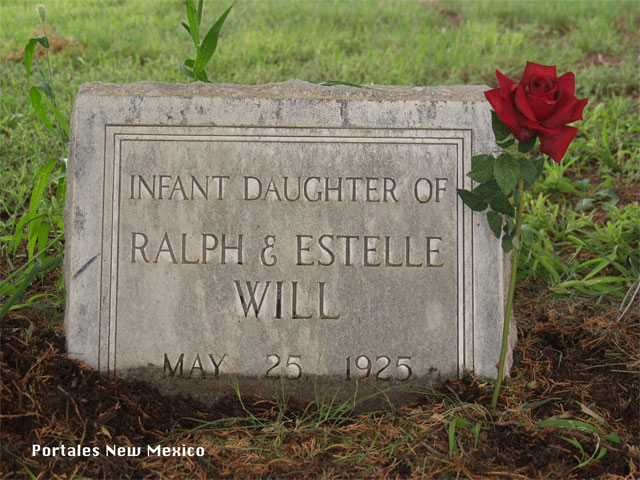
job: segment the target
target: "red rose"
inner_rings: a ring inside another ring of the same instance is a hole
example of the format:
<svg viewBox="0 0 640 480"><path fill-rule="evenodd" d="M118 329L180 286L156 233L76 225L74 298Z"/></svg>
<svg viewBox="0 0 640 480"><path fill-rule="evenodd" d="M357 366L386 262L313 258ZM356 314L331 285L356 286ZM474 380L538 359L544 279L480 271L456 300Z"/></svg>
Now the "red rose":
<svg viewBox="0 0 640 480"><path fill-rule="evenodd" d="M566 124L582 119L582 112L589 99L577 99L574 94L575 77L571 71L558 78L555 66L548 66L527 62L523 75L519 83L515 82L496 70L496 74L500 87L485 92L486 97L502 121L520 142L526 141L537 135L540 140L540 151L550 156L557 162L561 161L569 145L577 133L577 129Z"/></svg>

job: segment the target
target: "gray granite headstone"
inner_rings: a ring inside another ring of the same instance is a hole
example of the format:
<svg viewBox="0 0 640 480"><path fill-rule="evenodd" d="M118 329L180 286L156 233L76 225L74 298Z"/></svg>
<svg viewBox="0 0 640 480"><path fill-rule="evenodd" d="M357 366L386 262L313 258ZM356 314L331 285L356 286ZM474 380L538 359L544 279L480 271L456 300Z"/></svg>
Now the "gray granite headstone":
<svg viewBox="0 0 640 480"><path fill-rule="evenodd" d="M265 394L275 383L305 397L331 391L374 390L392 385L429 384L438 378L459 377L464 370L495 378L502 329L505 275L502 249L489 230L483 214L473 214L456 196L456 188L470 188L471 156L494 149L489 107L481 86L419 87L323 87L296 80L260 86L144 83L120 85L97 83L84 85L77 96L73 116L65 217L67 241L65 264L67 299L65 326L69 354L106 373L147 378L168 391L191 392L204 400L215 399L236 387Z"/></svg>

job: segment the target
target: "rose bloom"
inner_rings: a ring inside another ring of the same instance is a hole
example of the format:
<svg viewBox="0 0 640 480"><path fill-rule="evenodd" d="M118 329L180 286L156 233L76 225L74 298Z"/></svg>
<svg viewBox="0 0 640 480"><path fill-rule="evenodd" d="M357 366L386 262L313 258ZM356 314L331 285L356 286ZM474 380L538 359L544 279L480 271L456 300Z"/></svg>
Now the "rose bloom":
<svg viewBox="0 0 640 480"><path fill-rule="evenodd" d="M537 135L540 140L540 151L552 157L556 162L560 162L578 130L565 124L582 119L582 112L589 99L577 99L574 94L575 76L571 71L557 78L556 66L548 66L527 62L523 75L519 83L515 82L496 70L499 87L485 92L486 97L502 121L520 142L524 142Z"/></svg>

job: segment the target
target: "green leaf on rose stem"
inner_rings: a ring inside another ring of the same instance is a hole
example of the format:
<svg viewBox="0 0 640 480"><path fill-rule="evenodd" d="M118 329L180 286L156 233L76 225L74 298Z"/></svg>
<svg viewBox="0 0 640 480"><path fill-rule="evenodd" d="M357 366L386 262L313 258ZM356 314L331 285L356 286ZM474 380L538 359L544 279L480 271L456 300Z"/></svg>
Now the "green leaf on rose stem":
<svg viewBox="0 0 640 480"><path fill-rule="evenodd" d="M536 180L539 178L542 173L544 169L544 157L539 157L537 158L536 158L531 161L534 166L535 166L537 173Z"/></svg>
<svg viewBox="0 0 640 480"><path fill-rule="evenodd" d="M533 136L532 138L524 142L519 142L518 145L518 151L521 153L528 153L534 148L536 141L537 137Z"/></svg>
<svg viewBox="0 0 640 480"><path fill-rule="evenodd" d="M494 211L487 211L487 219L490 227L496 238L500 238L502 231L502 216Z"/></svg>
<svg viewBox="0 0 640 480"><path fill-rule="evenodd" d="M499 187L505 195L509 195L517 183L520 175L520 170L518 161L512 156L503 152L496 160L494 164L494 176Z"/></svg>
<svg viewBox="0 0 640 480"><path fill-rule="evenodd" d="M501 142L495 142L502 148L507 148L511 146L515 141L515 139L512 135L505 140Z"/></svg>
<svg viewBox="0 0 640 480"><path fill-rule="evenodd" d="M584 198L578 202L575 207L576 211L586 211L592 209L594 204L593 200L590 198Z"/></svg>
<svg viewBox="0 0 640 480"><path fill-rule="evenodd" d="M515 216L515 210L507 197L501 193L500 194L492 198L489 203L492 209L497 212L507 215L511 217Z"/></svg>
<svg viewBox="0 0 640 480"><path fill-rule="evenodd" d="M538 177L537 170L536 166L527 158L522 157L518 157L520 172L524 178L527 187L530 187L534 184Z"/></svg>
<svg viewBox="0 0 640 480"><path fill-rule="evenodd" d="M34 51L36 44L37 46L37 41L35 38L31 38L25 47L24 58L26 71L27 81L27 85L29 84Z"/></svg>
<svg viewBox="0 0 640 480"><path fill-rule="evenodd" d="M467 175L475 181L482 183L487 182L492 179L493 175L494 161L494 157L490 155L477 155L472 158L472 170Z"/></svg>
<svg viewBox="0 0 640 480"><path fill-rule="evenodd" d="M488 203L494 198L499 195L503 196L502 192L496 183L495 178L487 182L482 183L473 189L472 192L480 196L484 201Z"/></svg>
<svg viewBox="0 0 640 480"><path fill-rule="evenodd" d="M522 224L521 227L521 231L523 239L524 239L524 243L529 244L529 245L533 243L534 239L534 234L533 230L530 226L526 224Z"/></svg>
<svg viewBox="0 0 640 480"><path fill-rule="evenodd" d="M512 134L508 127L501 120L495 110L491 110L492 122L492 128L497 142L503 141Z"/></svg>
<svg viewBox="0 0 640 480"><path fill-rule="evenodd" d="M45 48L47 49L49 48L49 44L48 39L45 35L41 35L33 38Z"/></svg>
<svg viewBox="0 0 640 480"><path fill-rule="evenodd" d="M477 195L472 192L462 189L457 189L458 194L465 204L471 209L475 211L483 211L488 207L487 203L483 201L481 197Z"/></svg>
<svg viewBox="0 0 640 480"><path fill-rule="evenodd" d="M40 90L37 86L31 87L29 96L32 104L37 115L45 126L53 133L55 134L55 130L49 119L46 111L43 105L42 100L42 96Z"/></svg>
<svg viewBox="0 0 640 480"><path fill-rule="evenodd" d="M198 49L193 68L194 74L197 78L199 73L203 71L216 50L219 36L221 28L229 13L234 4L232 4L217 20L207 33Z"/></svg>
<svg viewBox="0 0 640 480"><path fill-rule="evenodd" d="M472 170L475 170L481 168L487 163L491 163L492 166L494 158L494 157L488 154L479 154L481 155L476 155L472 157Z"/></svg>
<svg viewBox="0 0 640 480"><path fill-rule="evenodd" d="M193 0L186 0L186 6L187 16L189 27L189 31L195 46L198 48L200 42L199 25L197 12Z"/></svg>
<svg viewBox="0 0 640 480"><path fill-rule="evenodd" d="M502 239L502 247L504 251L504 252L508 252L512 250L513 248L513 241L514 237L511 235L504 235Z"/></svg>
<svg viewBox="0 0 640 480"><path fill-rule="evenodd" d="M514 203L517 207L519 205L521 196L522 195L522 191L518 189L515 189L513 193Z"/></svg>
<svg viewBox="0 0 640 480"><path fill-rule="evenodd" d="M515 139L513 135L506 125L501 121L496 112L493 110L491 111L492 119L492 128L496 139L496 143L500 146L504 148L511 146L514 143Z"/></svg>
<svg viewBox="0 0 640 480"><path fill-rule="evenodd" d="M506 227L505 231L507 234L511 234L515 229L515 223L513 218L509 216L508 216L506 217L505 218L505 227Z"/></svg>

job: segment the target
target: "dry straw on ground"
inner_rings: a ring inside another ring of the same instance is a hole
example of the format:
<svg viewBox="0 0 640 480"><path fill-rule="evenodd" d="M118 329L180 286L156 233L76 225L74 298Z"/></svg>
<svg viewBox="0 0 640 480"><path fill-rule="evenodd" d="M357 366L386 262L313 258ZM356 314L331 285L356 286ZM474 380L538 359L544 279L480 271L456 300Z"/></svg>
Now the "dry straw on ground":
<svg viewBox="0 0 640 480"><path fill-rule="evenodd" d="M2 378L2 477L25 477L29 471L40 478L213 478L292 477L299 478L432 478L436 476L486 478L636 478L640 473L639 425L640 411L640 314L629 310L621 319L618 309L570 299L554 299L548 292L525 285L518 288L516 312L520 327L513 379L503 391L498 413L487 410L492 386L480 378L446 381L420 402L393 412L347 415L342 420L325 418L291 399L285 409L273 398L227 399L212 409L187 398L166 398L144 383L109 379L66 357L60 325L50 325L34 310L10 313L3 323L1 356ZM106 445L137 446L155 445L204 447L205 457L75 457L31 457L31 445L36 443L44 446L71 445L98 446L103 452ZM598 427L604 434L617 433L619 444L581 430L539 426L538 421L552 417L578 419ZM476 442L472 427L458 427L454 438L458 454L450 452L449 427L456 417L480 425ZM604 457L577 468L586 458L566 437L578 442L589 456L600 447L608 449ZM537 408L530 408L534 402L547 401Z"/></svg>

